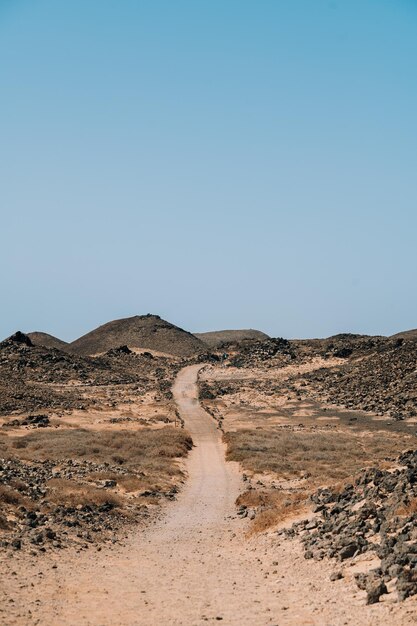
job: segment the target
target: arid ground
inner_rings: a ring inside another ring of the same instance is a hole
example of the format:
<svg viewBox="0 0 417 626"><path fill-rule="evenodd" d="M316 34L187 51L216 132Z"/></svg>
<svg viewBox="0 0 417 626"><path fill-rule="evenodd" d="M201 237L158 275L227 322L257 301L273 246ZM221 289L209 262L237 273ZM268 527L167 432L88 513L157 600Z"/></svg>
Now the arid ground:
<svg viewBox="0 0 417 626"><path fill-rule="evenodd" d="M417 466L414 408L415 342L344 337L327 343L305 343L271 339L219 346L219 351L187 358L129 348L112 348L96 357L78 356L52 348L30 346L24 335L1 343L2 392L0 492L1 552L0 622L9 625L119 625L200 624L219 621L228 624L412 624L416 622Z"/></svg>

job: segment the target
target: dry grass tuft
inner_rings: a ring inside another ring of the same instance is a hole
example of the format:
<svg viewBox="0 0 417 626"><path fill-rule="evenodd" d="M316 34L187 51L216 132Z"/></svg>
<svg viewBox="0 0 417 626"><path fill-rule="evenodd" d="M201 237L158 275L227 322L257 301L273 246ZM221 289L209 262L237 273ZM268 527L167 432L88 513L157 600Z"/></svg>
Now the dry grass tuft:
<svg viewBox="0 0 417 626"><path fill-rule="evenodd" d="M411 516L417 513L417 498L413 498L406 504L401 505L397 510L395 514L399 516L403 516L406 517Z"/></svg>
<svg viewBox="0 0 417 626"><path fill-rule="evenodd" d="M127 493L132 493L152 488L153 486L149 481L139 477L131 475L127 475L118 478L117 481L118 485Z"/></svg>
<svg viewBox="0 0 417 626"><path fill-rule="evenodd" d="M245 492L239 496L236 502L237 506L244 505L250 508L257 508L257 514L254 521L251 526L251 533L256 533L263 532L268 529L299 514L307 508L307 492L271 491L258 491L253 489Z"/></svg>
<svg viewBox="0 0 417 626"><path fill-rule="evenodd" d="M0 506L4 505L23 506L28 506L28 499L17 490L6 485L0 485Z"/></svg>
<svg viewBox="0 0 417 626"><path fill-rule="evenodd" d="M14 488L7 485L0 485L0 530L8 530L12 525L7 519L7 514L21 506L25 506L28 509L33 509L32 504L29 499Z"/></svg>
<svg viewBox="0 0 417 626"><path fill-rule="evenodd" d="M122 507L122 499L104 490L85 484L78 483L72 480L62 479L52 479L47 483L48 493L48 497L50 501L56 504L75 507L79 505L94 505L98 506L109 503L115 507Z"/></svg>

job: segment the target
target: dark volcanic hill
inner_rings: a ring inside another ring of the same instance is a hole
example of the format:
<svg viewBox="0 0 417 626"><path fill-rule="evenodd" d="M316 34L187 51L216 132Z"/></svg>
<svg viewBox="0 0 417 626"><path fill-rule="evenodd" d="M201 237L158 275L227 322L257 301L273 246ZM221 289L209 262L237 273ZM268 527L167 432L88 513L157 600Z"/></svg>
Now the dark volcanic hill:
<svg viewBox="0 0 417 626"><path fill-rule="evenodd" d="M110 386L114 388L110 394L105 394L104 406L116 406L126 394L141 395L153 389L160 394L169 394L173 378L180 366L169 358L157 357L147 354L135 354L125 347L111 350L97 357L83 356L53 348L34 345L28 336L19 331L0 343L0 415L20 414L28 412L48 410L59 411L81 410L93 406L99 406L103 399L100 394L98 398L93 391L95 387ZM2 440L0 436L0 457Z"/></svg>
<svg viewBox="0 0 417 626"><path fill-rule="evenodd" d="M162 319L157 315L149 315L137 316L111 321L101 326L69 344L70 351L81 355L91 355L104 352L122 345L126 345L130 348L142 348L182 357L188 357L207 351L207 345L190 333Z"/></svg>
<svg viewBox="0 0 417 626"><path fill-rule="evenodd" d="M62 340L47 333L39 332L38 331L27 333L27 335L35 346L40 346L48 348L53 348L57 349L64 350L68 347L68 343Z"/></svg>
<svg viewBox="0 0 417 626"><path fill-rule="evenodd" d="M200 333L195 333L195 336L212 348L216 348L228 343L239 343L243 341L249 340L262 341L268 339L268 335L258 330L250 329L244 329L240 330L225 330Z"/></svg>

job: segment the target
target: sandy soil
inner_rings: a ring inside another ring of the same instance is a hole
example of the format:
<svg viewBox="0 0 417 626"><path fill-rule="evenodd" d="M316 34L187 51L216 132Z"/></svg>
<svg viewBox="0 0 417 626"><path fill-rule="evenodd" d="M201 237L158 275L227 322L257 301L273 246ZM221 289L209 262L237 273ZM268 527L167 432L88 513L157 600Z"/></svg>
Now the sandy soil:
<svg viewBox="0 0 417 626"><path fill-rule="evenodd" d="M221 621L225 624L302 624L331 625L416 624L416 603L410 600L400 605L389 601L369 607L364 605L364 592L358 591L347 568L344 579L330 583L329 576L334 567L331 563L305 561L297 541L282 540L275 534L246 538L246 522L236 518L234 502L242 486L238 466L224 461L224 448L214 422L202 409L197 400L196 376L200 365L185 368L178 375L173 394L195 444L187 462L189 478L177 501L169 506L164 516L146 531L136 530L120 545L98 551L70 552L36 561L29 566L20 555L16 557L14 574L3 580L0 596L1 608L0 621L7 626L28 624L57 625L121 626L175 624L193 625Z"/></svg>

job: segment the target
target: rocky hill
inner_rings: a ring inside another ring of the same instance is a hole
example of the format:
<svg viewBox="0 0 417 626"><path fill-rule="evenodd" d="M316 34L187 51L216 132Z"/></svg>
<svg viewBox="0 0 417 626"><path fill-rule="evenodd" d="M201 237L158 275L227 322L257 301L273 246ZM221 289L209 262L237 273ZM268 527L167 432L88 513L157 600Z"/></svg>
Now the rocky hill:
<svg viewBox="0 0 417 626"><path fill-rule="evenodd" d="M130 348L138 348L152 350L171 355L183 357L189 357L207 351L207 345L190 333L162 319L158 315L149 315L137 316L111 321L86 334L69 345L69 351L81 355L92 355L102 353L125 344Z"/></svg>
<svg viewBox="0 0 417 626"><path fill-rule="evenodd" d="M37 332L31 332L27 334L34 346L40 346L48 348L53 348L57 349L64 350L68 347L68 343L54 336L47 333L41 332L35 331Z"/></svg>
<svg viewBox="0 0 417 626"><path fill-rule="evenodd" d="M0 343L0 415L22 414L28 412L50 410L61 410L68 411L101 405L105 397L109 400L109 393L97 399L93 393L94 388L110 386L116 387L112 394L118 402L128 393L128 385L132 387L134 395L140 395L150 390L155 390L162 394L169 393L173 377L180 366L170 358L154 358L150 353L135 354L125 346L110 350L99 357L82 356L62 351L57 349L34 345L27 335L18 332Z"/></svg>
<svg viewBox="0 0 417 626"><path fill-rule="evenodd" d="M252 329L243 329L241 330L225 330L200 333L196 333L195 336L204 342L211 348L219 348L223 345L234 343L240 343L249 340L262 341L267 339L270 337L261 331Z"/></svg>

